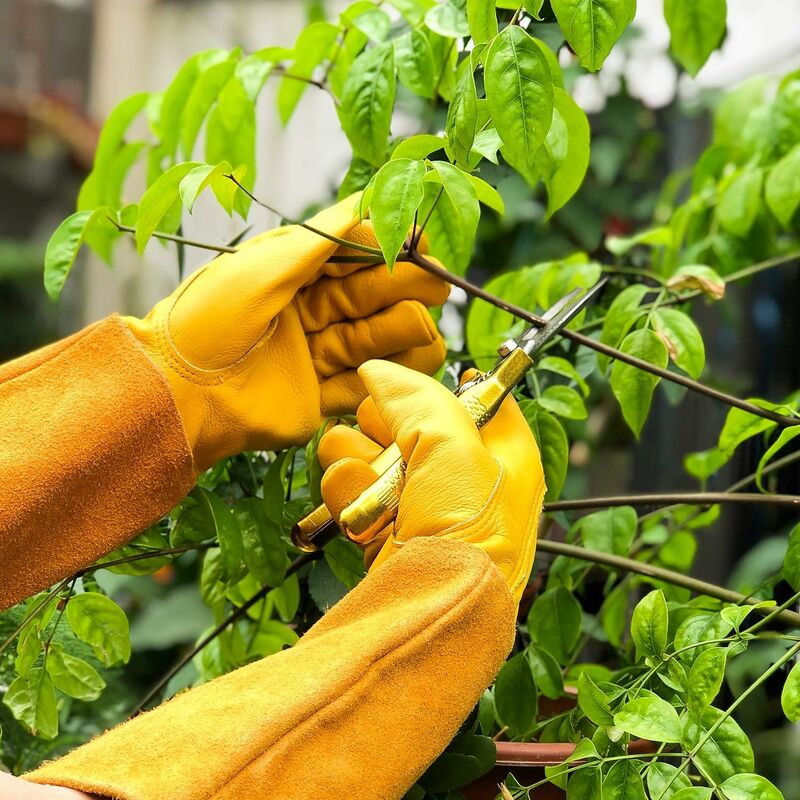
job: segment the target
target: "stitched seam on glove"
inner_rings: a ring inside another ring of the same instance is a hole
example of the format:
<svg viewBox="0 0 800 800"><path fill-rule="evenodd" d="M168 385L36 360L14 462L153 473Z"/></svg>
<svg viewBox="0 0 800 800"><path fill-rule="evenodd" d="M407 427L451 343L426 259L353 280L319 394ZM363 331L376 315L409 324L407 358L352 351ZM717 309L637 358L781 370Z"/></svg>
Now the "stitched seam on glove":
<svg viewBox="0 0 800 800"><path fill-rule="evenodd" d="M246 368L250 356L271 338L278 325L278 316L274 317L270 322L264 334L243 354L233 362L225 367L207 370L192 364L180 352L171 338L169 330L169 318L174 304L167 313L159 315L156 330L160 351L168 367L185 379L197 385L208 386L218 385Z"/></svg>
<svg viewBox="0 0 800 800"><path fill-rule="evenodd" d="M337 695L330 701L324 704L302 722L284 734L263 751L243 765L225 780L212 794L208 795L207 800L217 800L227 784L231 782L262 758L268 757L271 752L289 738L300 734L305 728L313 725L316 717L341 705L351 707L357 703L357 696L361 694L362 687L368 690L374 668L394 656L398 660L406 657L407 651L412 650L420 637L434 630L443 629L453 616L458 620L460 609L467 604L482 591L486 583L493 579L492 570L498 570L487 556L487 564L483 574L449 609L438 616L433 624L424 626L401 645L375 658L369 666L365 674L346 691ZM505 585L505 580L500 573L501 582Z"/></svg>

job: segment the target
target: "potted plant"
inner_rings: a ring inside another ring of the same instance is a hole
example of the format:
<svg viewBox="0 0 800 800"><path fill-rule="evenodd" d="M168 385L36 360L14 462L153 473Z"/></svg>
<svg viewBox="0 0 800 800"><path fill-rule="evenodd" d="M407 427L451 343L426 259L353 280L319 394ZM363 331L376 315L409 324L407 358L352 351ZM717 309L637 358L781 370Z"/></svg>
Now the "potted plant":
<svg viewBox="0 0 800 800"><path fill-rule="evenodd" d="M182 236L180 220L206 188L245 225L255 192L255 107L265 82L279 80L278 111L286 122L306 90L329 93L354 154L338 196L364 190L359 210L373 219L380 247L363 258L406 261L439 273L468 296L447 310L452 352L440 380L453 387L463 365L489 366L499 343L568 291L610 278L600 301L550 346L517 396L542 451L548 488L534 579L523 601L515 649L454 742L409 791L407 798L547 797L682 800L781 798L781 792L756 770L751 742L734 715L766 686L790 722L800 719L799 641L800 527L785 537L799 497L774 491L783 470L800 460L791 443L800 432L799 394L747 399L727 391L707 361L697 315L741 308L736 285L797 262L800 152L800 78L792 73L774 86L748 84L725 97L716 110L714 139L689 170L666 178L656 118L622 92L594 119L591 149L589 119L570 94L577 78L598 70L634 18L635 2L609 2L594 16L594 4L360 0L332 20L310 22L291 49L208 51L191 57L164 92L125 99L108 118L76 212L56 229L45 265L45 286L57 297L82 243L111 260L114 247L134 236L141 252L153 238L184 248L226 249ZM318 434L305 449L238 454L203 474L191 495L130 545L0 617L0 669L6 697L0 709L5 766L20 771L178 690L289 646L364 575L360 551L340 537L316 555L294 552L287 535L293 523L319 502ZM645 428L656 395L661 417L695 398L725 412L712 448L685 454L685 468L699 490L624 494L625 482L609 480L611 462L623 463ZM729 588L690 577L699 535L717 522L722 509L769 508L763 523L785 538L752 585ZM693 76L725 37L725 2L665 3L673 56ZM116 620L112 647L91 650L79 638L84 593ZM718 491L716 476L756 442L762 446L750 473ZM54 646L82 661L82 685L59 681ZM170 631L166 609L177 594L198 621ZM148 189L132 203L125 175L146 157ZM418 122L418 134L392 137L393 114L400 106ZM129 618L133 627L133 666L151 687L146 693L115 668L130 658ZM243 555L238 570L222 580L217 559L232 542ZM404 237L412 229L426 234L431 252L447 267L444 273ZM148 139L130 140L129 127L142 114L151 121ZM592 496L590 486L610 483L618 493ZM724 681L736 672L741 690L732 698ZM57 687L35 692L49 674ZM13 703L22 688L31 703Z"/></svg>

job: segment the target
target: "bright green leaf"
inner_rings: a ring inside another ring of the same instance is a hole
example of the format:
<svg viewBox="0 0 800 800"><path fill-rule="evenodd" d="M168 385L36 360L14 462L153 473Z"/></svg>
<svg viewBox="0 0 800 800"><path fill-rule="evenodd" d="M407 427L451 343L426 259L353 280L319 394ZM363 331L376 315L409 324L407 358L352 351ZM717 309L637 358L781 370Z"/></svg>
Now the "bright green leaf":
<svg viewBox="0 0 800 800"><path fill-rule="evenodd" d="M11 711L15 718L23 724L32 734L44 739L54 739L58 733L58 715L55 691L50 676L42 666L30 670L24 677L17 677L8 687L3 697L3 702Z"/></svg>
<svg viewBox="0 0 800 800"><path fill-rule="evenodd" d="M781 705L786 718L791 722L796 722L800 721L800 663L795 663L785 681L781 695Z"/></svg>
<svg viewBox="0 0 800 800"><path fill-rule="evenodd" d="M673 800L675 794L681 789L691 787L691 782L687 776L670 763L658 761L652 761L649 765L647 771L647 787L651 798L659 798L663 800Z"/></svg>
<svg viewBox="0 0 800 800"><path fill-rule="evenodd" d="M784 796L772 783L762 776L751 773L745 773L732 776L723 783L720 788L726 800L784 800Z"/></svg>
<svg viewBox="0 0 800 800"><path fill-rule="evenodd" d="M556 356L544 356L537 364L537 370L549 371L567 378L576 383L584 397L587 397L589 393L589 386L574 366L566 359Z"/></svg>
<svg viewBox="0 0 800 800"><path fill-rule="evenodd" d="M578 705L589 720L600 726L609 726L614 724L614 717L610 710L608 699L603 692L594 682L587 672L582 672L578 680Z"/></svg>
<svg viewBox="0 0 800 800"><path fill-rule="evenodd" d="M735 236L742 237L746 236L753 225L761 207L762 171L750 169L737 175L723 191L717 207L717 218L724 229Z"/></svg>
<svg viewBox="0 0 800 800"><path fill-rule="evenodd" d="M800 424L784 428L776 440L767 450L761 458L758 465L756 473L756 481L759 489L765 491L762 481L763 479L763 470L768 464L777 454L782 449L791 441L800 435Z"/></svg>
<svg viewBox="0 0 800 800"><path fill-rule="evenodd" d="M470 35L470 29L465 11L455 0L444 0L432 7L425 15L425 23L428 28L442 36L450 38L460 38Z"/></svg>
<svg viewBox="0 0 800 800"><path fill-rule="evenodd" d="M221 195L226 201L223 206L230 216L232 212L233 204L233 197L237 188L231 179L224 177L234 171L226 161L216 165L205 164L195 167L182 179L179 185L179 193L183 204L191 214L197 198L207 186L211 186L218 198L221 186L228 191Z"/></svg>
<svg viewBox="0 0 800 800"><path fill-rule="evenodd" d="M719 692L724 678L728 651L719 647L714 647L705 650L697 657L688 675L688 706L690 713L697 718L701 718L704 709L711 704Z"/></svg>
<svg viewBox="0 0 800 800"><path fill-rule="evenodd" d="M446 126L447 139L456 161L466 167L469 163L477 127L477 94L472 70L467 66L463 71L461 76L456 85L455 91L448 107Z"/></svg>
<svg viewBox="0 0 800 800"><path fill-rule="evenodd" d="M702 372L705 365L705 350L702 337L695 324L688 315L676 309L668 308L660 308L654 315L655 331L667 348L668 352L674 363L691 377L697 379Z"/></svg>
<svg viewBox="0 0 800 800"><path fill-rule="evenodd" d="M498 27L495 9L495 3L490 0L467 0L467 15L470 34L475 44L490 41L498 32Z"/></svg>
<svg viewBox="0 0 800 800"><path fill-rule="evenodd" d="M581 397L575 390L565 386L557 385L547 387L536 401L544 408L560 417L568 419L583 419L587 418L587 412Z"/></svg>
<svg viewBox="0 0 800 800"><path fill-rule="evenodd" d="M56 644L51 644L47 658L46 667L56 688L60 690L69 696L82 701L89 702L98 698L105 687L105 682L94 668L85 661L65 652L61 646Z"/></svg>
<svg viewBox="0 0 800 800"><path fill-rule="evenodd" d="M428 39L419 30L413 30L396 40L394 44L396 65L400 82L410 90L421 97L432 98L434 93L434 72L433 53Z"/></svg>
<svg viewBox="0 0 800 800"><path fill-rule="evenodd" d="M635 760L626 760L613 763L603 779L602 788L602 800L646 800L643 783L640 773L642 762Z"/></svg>
<svg viewBox="0 0 800 800"><path fill-rule="evenodd" d="M432 153L445 147L446 142L443 137L426 134L419 134L400 141L395 147L391 156L392 159L404 158L413 159L422 159L428 156Z"/></svg>
<svg viewBox="0 0 800 800"><path fill-rule="evenodd" d="M772 167L765 184L765 198L770 209L783 226L788 229L797 208L800 203L800 144L782 158Z"/></svg>
<svg viewBox="0 0 800 800"><path fill-rule="evenodd" d="M631 635L640 655L659 661L663 660L667 642L669 619L667 604L662 590L653 590L638 603L634 610L631 623Z"/></svg>
<svg viewBox="0 0 800 800"><path fill-rule="evenodd" d="M533 401L522 401L520 405L537 442L543 462L545 477L547 487L546 500L554 500L559 496L565 480L568 463L569 449L569 443L563 427L555 417L543 410Z"/></svg>
<svg viewBox="0 0 800 800"><path fill-rule="evenodd" d="M139 252L142 253L147 243L173 205L179 197L179 188L182 180L194 169L201 165L197 162L185 162L172 167L160 176L148 189L140 200L135 236Z"/></svg>
<svg viewBox="0 0 800 800"><path fill-rule="evenodd" d="M660 378L650 373L616 359L612 367L610 383L613 391L620 405L623 416L634 433L638 438L649 413L653 392ZM622 342L620 346L621 351L625 353L661 367L667 367L668 354L665 346L654 332L646 329L641 329L629 333Z"/></svg>
<svg viewBox="0 0 800 800"><path fill-rule="evenodd" d="M754 759L752 747L748 738L733 718L727 717L714 732L711 737L700 749L695 759L700 768L715 782L721 783L737 773L752 772L754 765ZM725 712L714 707L707 707L699 721L690 716L686 718L682 740L684 747L688 750L693 749Z"/></svg>
<svg viewBox="0 0 800 800"><path fill-rule="evenodd" d="M476 192L479 201L502 215L505 211L504 201L496 189L484 180L475 175L468 175L469 178Z"/></svg>
<svg viewBox="0 0 800 800"><path fill-rule="evenodd" d="M638 517L634 508L627 506L621 506L606 509L586 515L580 519L577 525L580 529L581 539L585 547L591 549L623 556L627 556L636 533L638 522Z"/></svg>
<svg viewBox="0 0 800 800"><path fill-rule="evenodd" d="M790 535L783 563L783 577L795 591L800 591L800 524L795 526Z"/></svg>
<svg viewBox="0 0 800 800"><path fill-rule="evenodd" d="M677 59L692 76L696 76L712 52L719 47L726 30L727 0L664 0L664 15L671 33L671 49Z"/></svg>
<svg viewBox="0 0 800 800"><path fill-rule="evenodd" d="M375 177L373 193L370 203L370 215L376 237L383 253L386 264L391 267L410 232L416 214L424 195L423 178L425 174L425 166L423 162L409 159L394 159L383 165Z"/></svg>
<svg viewBox="0 0 800 800"><path fill-rule="evenodd" d="M635 736L658 742L672 743L681 741L682 730L680 720L676 711L671 704L654 695L647 697L643 697L627 702L614 716L615 726Z"/></svg>
<svg viewBox="0 0 800 800"><path fill-rule="evenodd" d="M537 151L545 139L553 117L554 98L552 77L547 59L537 41L518 26L507 26L493 41L488 52L484 77L487 101L492 114L494 124L506 150L525 165L532 165Z"/></svg>
<svg viewBox="0 0 800 800"><path fill-rule="evenodd" d="M613 300L605 316L600 337L600 341L613 347L617 347L639 317L646 313L638 308L649 289L643 284L634 284L622 290ZM607 367L610 359L603 354L598 354L598 365L603 372Z"/></svg>

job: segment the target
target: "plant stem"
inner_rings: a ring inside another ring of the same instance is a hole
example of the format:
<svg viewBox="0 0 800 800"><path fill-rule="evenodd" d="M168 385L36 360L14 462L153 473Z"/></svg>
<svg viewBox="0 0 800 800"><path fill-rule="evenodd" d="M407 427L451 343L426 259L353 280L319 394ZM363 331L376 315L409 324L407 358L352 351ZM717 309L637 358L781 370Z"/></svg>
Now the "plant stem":
<svg viewBox="0 0 800 800"><path fill-rule="evenodd" d="M0 654L2 654L29 622L52 601L55 596L70 584L71 578L67 578L60 583L50 591L44 599L35 608L28 612L12 633L0 644Z"/></svg>
<svg viewBox="0 0 800 800"><path fill-rule="evenodd" d="M251 192L232 174L224 175L229 179L254 202L272 213L287 220L290 224L296 225L344 247L351 249L368 253L381 259L383 258L382 253L379 249L341 238L316 228L304 222L293 220L281 214L276 209L259 199Z"/></svg>
<svg viewBox="0 0 800 800"><path fill-rule="evenodd" d="M179 555L186 552L197 550L203 550L218 546L217 542L210 542L208 543L198 543L140 553L105 562L98 562L87 567L83 568L75 573L74 577L80 577L84 575L98 570L155 558L159 558L170 555Z"/></svg>
<svg viewBox="0 0 800 800"><path fill-rule="evenodd" d="M716 598L723 601L740 605L755 605L757 601L732 590L656 566L620 556L565 543L548 540L538 541L537 547L540 551L547 552L605 565L622 571L631 572L685 588L695 593ZM792 611L783 610L774 617L793 627L800 627L800 614ZM752 609L763 616L768 616L773 609L763 608Z"/></svg>
<svg viewBox="0 0 800 800"><path fill-rule="evenodd" d="M741 695L735 699L724 713L713 723L688 754L683 762L679 764L676 771L655 800L662 800L679 775L685 771L691 761L695 758L702 748L711 738L716 731L731 715L736 708L751 694L770 677L792 659L800 652L800 642L792 647L743 691Z"/></svg>
<svg viewBox="0 0 800 800"><path fill-rule="evenodd" d="M271 74L279 75L283 77L302 82L313 86L327 93L332 99L335 105L339 106L339 101L333 93L328 85L323 81L314 79L309 77L303 76L288 72L286 68L278 65L272 68Z"/></svg>
<svg viewBox="0 0 800 800"><path fill-rule="evenodd" d="M560 333L564 337L610 357L717 400L757 416L765 418L784 426L800 425L800 420L767 410L701 383L681 374L674 373L569 329L563 329ZM439 266L417 251L413 250L408 253L411 261L418 266L467 292L515 316L540 326L546 324L543 319L521 307L500 298Z"/></svg>
<svg viewBox="0 0 800 800"><path fill-rule="evenodd" d="M602 497L592 497L573 500L557 501L545 504L544 509L548 511L559 511L604 508L628 505L699 505L708 506L720 503L747 504L770 504L800 508L800 495L774 495L755 493L743 493L737 494L723 492L719 493L671 493L626 495Z"/></svg>
<svg viewBox="0 0 800 800"><path fill-rule="evenodd" d="M136 707L130 715L132 717L140 713L151 700L162 691L171 679L211 642L244 615L254 605L266 596L274 587L268 586L262 586L256 593L241 606L237 607L173 666L146 695ZM296 558L289 566L286 571L285 576L290 576L307 564L323 556L322 550L311 553L305 553Z"/></svg>
<svg viewBox="0 0 800 800"><path fill-rule="evenodd" d="M237 248L220 245L216 245L209 243L193 240L180 236L155 231L152 235L156 238L198 248L214 251L220 253L233 253L237 252ZM119 231L132 234L135 234L135 228L119 224L112 220Z"/></svg>

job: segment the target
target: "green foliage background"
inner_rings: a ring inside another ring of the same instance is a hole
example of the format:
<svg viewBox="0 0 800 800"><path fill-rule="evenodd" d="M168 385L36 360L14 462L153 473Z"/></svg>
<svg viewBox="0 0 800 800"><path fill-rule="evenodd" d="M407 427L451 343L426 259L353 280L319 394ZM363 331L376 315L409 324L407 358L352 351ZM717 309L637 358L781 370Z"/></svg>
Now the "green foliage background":
<svg viewBox="0 0 800 800"><path fill-rule="evenodd" d="M163 92L138 94L121 102L105 122L93 169L78 197L77 210L53 233L45 263L45 287L56 298L83 243L110 262L119 239L133 235L141 253L153 237L178 235L199 194L210 188L225 213L247 218L255 183L256 102L267 79L280 80L276 110L286 124L306 91L328 91L354 154L338 196L364 189L359 211L371 216L385 261L413 257L404 244L409 230L424 227L432 251L455 276L478 280L491 295L537 312L573 288L591 286L605 273L611 280L598 305L572 323L573 330L688 381L714 383L694 311L703 304L727 303L727 288L758 273L797 261L800 194L800 74L787 75L777 86L756 78L728 94L716 108L712 141L692 169L653 182L661 141L648 113L623 95L591 126L569 92L579 74L598 70L613 47L622 47L636 10L634 0L527 0L521 4L480 0L361 0L333 20L312 20L292 48L203 51L187 61ZM800 591L800 528L778 540L782 562L749 587L746 603L682 580L692 569L698 533L718 519L720 506L682 502L645 514L628 504L576 517L552 504L575 495L575 452L595 447L590 420L613 396L631 437L641 436L661 376L564 339L551 346L517 396L543 453L550 504L540 550L554 537L575 548L544 565L523 601L517 648L450 747L407 796L455 799L459 789L494 763L494 738L576 742L575 756L546 775L573 800L601 796L631 800L781 798L780 790L758 773L748 732L736 721L738 705L762 685L779 686L784 717L800 720L797 618L787 615ZM169 516L96 566L0 616L0 719L4 764L18 772L69 748L130 713L142 697L138 672L170 675L155 700L287 647L364 576L360 552L342 539L327 545L323 559L292 567L291 525L320 501L316 437L305 449L238 455L215 466ZM751 403L781 416L764 417L731 407L713 448L686 456L685 470L703 489L744 444L760 438L766 446L752 482L767 495L779 465L794 453L800 394ZM673 57L693 75L725 38L725 0L666 0ZM475 299L461 309L464 344L456 341L441 379L451 387L463 365L492 366L496 346L524 323L488 301ZM419 133L402 139L391 136L397 108L415 116ZM136 165L146 170L148 189L131 203L125 178ZM657 743L655 756L633 757L626 749L634 737ZM549 715L540 699L576 698L574 709ZM181 670L169 670L173 660L195 640L204 644ZM148 122L148 139L129 140L130 125L142 114ZM530 790L509 777L506 791L523 798ZM164 663L145 665L132 649ZM498 242L509 261L495 264Z"/></svg>

